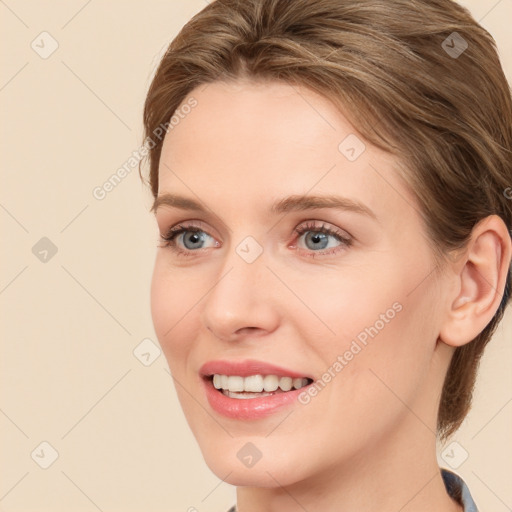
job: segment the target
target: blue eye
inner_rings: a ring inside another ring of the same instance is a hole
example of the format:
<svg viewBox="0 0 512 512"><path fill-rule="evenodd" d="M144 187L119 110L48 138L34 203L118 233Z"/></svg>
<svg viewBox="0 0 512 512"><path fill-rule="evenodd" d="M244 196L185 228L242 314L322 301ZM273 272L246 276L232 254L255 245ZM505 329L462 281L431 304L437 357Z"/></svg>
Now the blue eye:
<svg viewBox="0 0 512 512"><path fill-rule="evenodd" d="M299 249L300 253L305 252L307 256L314 257L320 255L332 255L352 245L352 240L348 235L330 228L323 224L319 227L314 224L308 223L293 230L300 238L303 234L312 233L312 235L304 239L312 244L313 249ZM162 248L167 248L179 255L190 256L204 249L203 244L210 235L199 226L195 225L184 225L180 224L171 228L165 236L161 236ZM329 237L339 242L339 245L327 251L321 252L314 249L325 249L328 244ZM181 243L186 246L183 250L178 244L178 235L184 234ZM219 246L218 242L215 242L215 247ZM188 237L186 233L192 233Z"/></svg>
<svg viewBox="0 0 512 512"><path fill-rule="evenodd" d="M198 226L194 225L181 225L181 224L176 227L171 228L165 236L161 236L161 239L164 243L162 247L167 247L178 254L185 255L190 255L191 252L197 252L197 249L201 249L204 247L193 247L193 246L205 241L205 236L210 236ZM188 243L192 244L192 247L188 247L184 250L179 247L176 240L178 236L183 233L193 233L193 236L183 237Z"/></svg>
<svg viewBox="0 0 512 512"><path fill-rule="evenodd" d="M306 241L311 241L316 248L325 249L328 242L329 237L337 240L340 244L332 250L325 252L313 251L305 256L315 257L319 255L332 255L345 248L350 247L352 243L352 239L347 235L323 225L319 227L314 224L309 223L299 227L294 230L299 236L299 237L306 233L313 233L313 235L304 237ZM323 243L327 241L327 244Z"/></svg>

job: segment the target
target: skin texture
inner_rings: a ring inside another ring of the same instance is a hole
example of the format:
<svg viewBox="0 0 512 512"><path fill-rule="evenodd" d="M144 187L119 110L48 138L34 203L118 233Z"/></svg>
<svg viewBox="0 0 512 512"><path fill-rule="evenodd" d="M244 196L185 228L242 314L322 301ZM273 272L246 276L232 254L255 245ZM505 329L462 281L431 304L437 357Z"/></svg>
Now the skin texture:
<svg viewBox="0 0 512 512"><path fill-rule="evenodd" d="M366 150L352 163L337 147L355 129L328 100L307 89L276 83L237 83L216 82L192 91L198 105L166 135L160 160L159 195L170 192L196 199L208 208L208 214L183 211L162 205L155 213L160 234L185 221L204 230L203 246L181 234L174 242L190 255L178 255L162 243L157 251L151 288L151 309L155 331L167 359L183 410L209 468L220 478L237 487L237 501L240 512L313 510L354 512L371 511L387 512L456 511L462 509L447 495L436 459L436 414L444 376L455 347L468 342L485 327L498 307L507 265L511 258L510 239L503 221L493 215L478 225L467 251L450 262L444 273L436 269L414 197L398 178L393 157L366 143ZM263 419L242 421L221 416L209 407L198 372L201 365L212 359L244 360L248 358L271 362L319 379L364 329L371 326L397 302L402 308L307 405L295 404ZM354 212L322 209L274 215L269 210L272 201L294 194L327 195L335 193L363 203L375 213L377 220ZM297 235L293 229L312 222L317 230L324 224L353 240L347 247L330 234L319 248L311 238L315 233ZM248 235L256 239L264 252L252 263L245 262L235 250ZM250 469L240 462L236 453L251 441L263 455Z"/></svg>

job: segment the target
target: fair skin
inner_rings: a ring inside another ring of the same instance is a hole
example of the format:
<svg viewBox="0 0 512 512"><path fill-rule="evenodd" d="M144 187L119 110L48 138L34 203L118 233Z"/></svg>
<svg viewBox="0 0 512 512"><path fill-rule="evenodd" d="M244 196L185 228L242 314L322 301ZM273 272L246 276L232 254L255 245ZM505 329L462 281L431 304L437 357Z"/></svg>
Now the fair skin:
<svg viewBox="0 0 512 512"><path fill-rule="evenodd" d="M365 151L353 162L337 149L342 139L358 132L326 99L309 90L278 83L260 84L241 82L203 84L191 93L198 105L166 135L160 161L158 196L171 192L200 202L207 212L185 211L162 204L155 213L160 235L179 224L200 225L203 241L198 242L189 231L174 240L189 255L181 256L162 244L157 250L151 290L151 309L155 330L173 375L179 400L208 466L219 478L237 487L237 503L239 512L341 511L420 512L463 510L447 495L436 458L436 415L443 379L455 348L470 341L488 324L499 305L512 245L504 223L494 215L477 225L467 250L449 263L445 273L437 272L414 197L399 180L392 157L367 143ZM359 334L378 320L396 302L403 307L307 405L295 403L264 418L253 420L226 417L212 409L206 398L198 368L211 359L259 359L320 378ZM355 212L324 208L275 214L269 208L275 200L292 195L341 195L368 206L377 218ZM318 230L323 224L353 241L348 247L330 234L320 247L310 232L298 236L293 229L307 224ZM249 264L235 250L248 235L255 239L264 252ZM263 454L252 468L242 464L236 453L250 441Z"/></svg>

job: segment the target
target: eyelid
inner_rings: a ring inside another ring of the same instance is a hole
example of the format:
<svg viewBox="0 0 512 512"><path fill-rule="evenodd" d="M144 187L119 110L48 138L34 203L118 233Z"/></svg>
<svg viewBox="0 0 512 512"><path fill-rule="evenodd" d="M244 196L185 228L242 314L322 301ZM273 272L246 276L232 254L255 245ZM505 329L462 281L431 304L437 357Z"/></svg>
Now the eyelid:
<svg viewBox="0 0 512 512"><path fill-rule="evenodd" d="M195 219L191 219L174 224L168 228L165 228L160 236L163 238L168 236L183 229L186 229L192 231L200 231L205 233L213 238L218 238L212 234L210 229L203 221Z"/></svg>

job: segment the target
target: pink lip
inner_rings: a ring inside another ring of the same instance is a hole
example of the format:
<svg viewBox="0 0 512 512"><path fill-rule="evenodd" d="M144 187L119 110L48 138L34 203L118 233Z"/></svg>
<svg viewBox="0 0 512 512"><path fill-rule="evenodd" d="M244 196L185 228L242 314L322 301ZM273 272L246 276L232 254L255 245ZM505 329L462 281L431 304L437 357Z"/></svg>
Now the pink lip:
<svg viewBox="0 0 512 512"><path fill-rule="evenodd" d="M230 398L214 387L210 376L214 374L235 375L244 377L257 374L264 375L288 376L294 378L304 378L309 376L271 364L254 360L246 360L242 361L211 361L203 365L200 370L207 399L211 407L217 412L227 417L242 420L253 420L263 418L270 415L287 406L297 403L297 398L308 386L297 390L293 389L287 392L280 392L259 398L245 399Z"/></svg>
<svg viewBox="0 0 512 512"><path fill-rule="evenodd" d="M218 360L210 361L202 365L199 371L202 376L210 376L215 374L246 377L252 375L275 375L279 377L306 378L314 379L312 376L261 361L248 359L241 361L228 361Z"/></svg>
<svg viewBox="0 0 512 512"><path fill-rule="evenodd" d="M208 401L211 407L217 412L227 417L242 420L253 420L263 418L277 412L279 409L297 402L298 395L305 390L308 386L306 386L298 390L294 389L287 392L279 393L258 398L246 399L242 399L230 398L214 387L211 379L204 378L203 383Z"/></svg>

